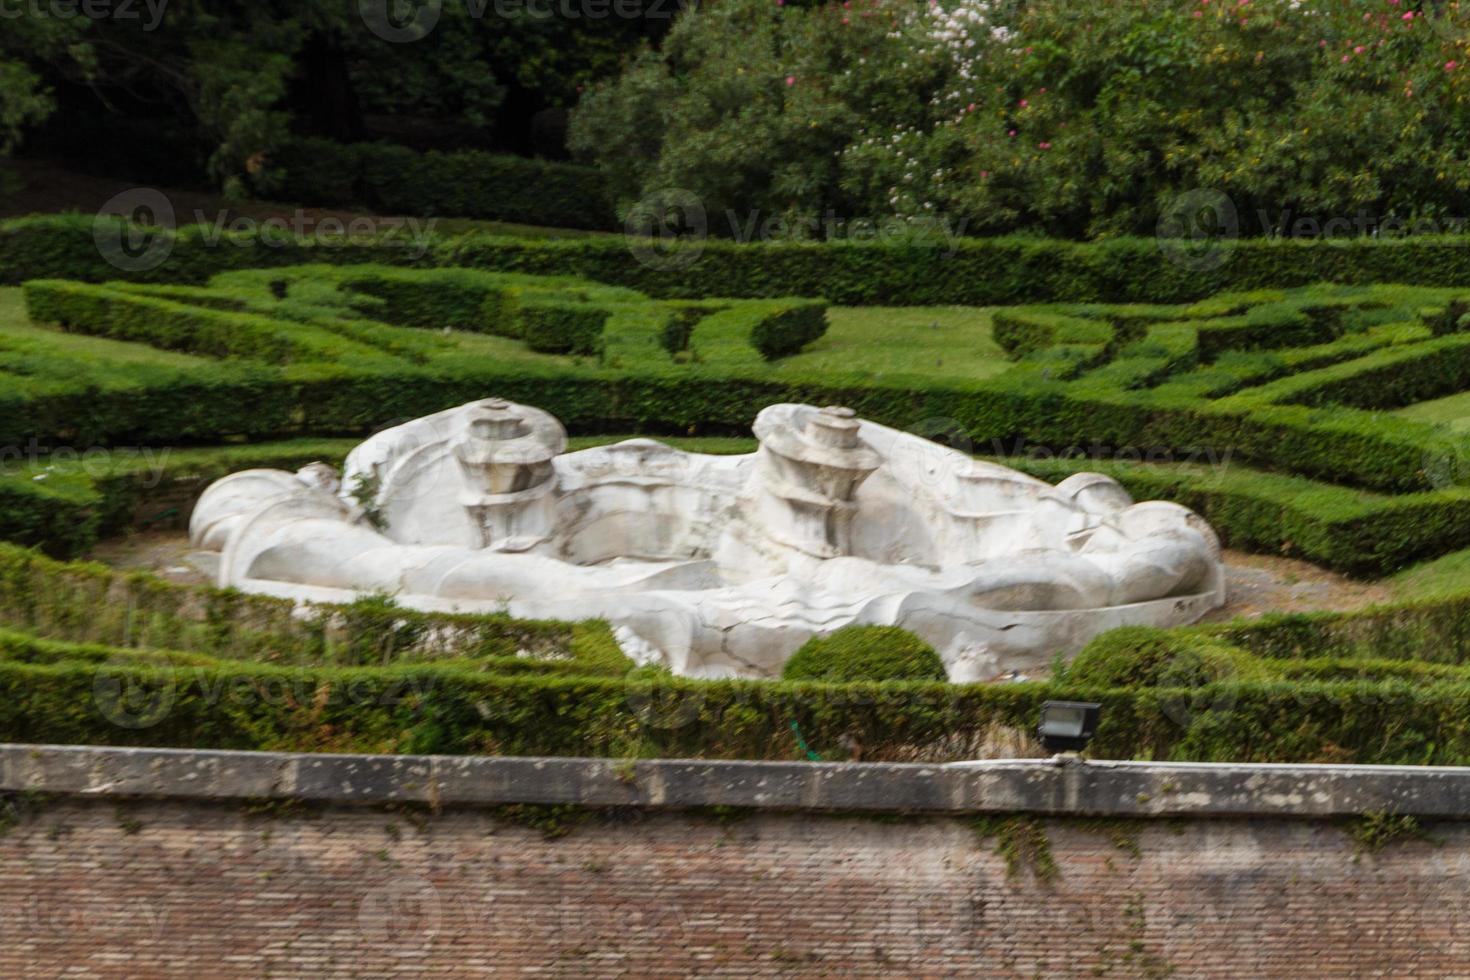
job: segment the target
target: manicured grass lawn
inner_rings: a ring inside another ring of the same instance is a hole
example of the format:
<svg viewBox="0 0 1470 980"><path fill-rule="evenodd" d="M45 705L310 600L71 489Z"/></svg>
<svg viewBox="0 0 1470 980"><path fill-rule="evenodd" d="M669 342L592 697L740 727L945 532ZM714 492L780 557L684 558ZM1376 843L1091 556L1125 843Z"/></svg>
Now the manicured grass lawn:
<svg viewBox="0 0 1470 980"><path fill-rule="evenodd" d="M943 307L835 307L830 310L827 334L800 353L783 359L772 367L774 376L809 375L814 371L878 379L897 376L961 376L973 381L998 375L1013 365L992 338L990 312L984 308L947 306Z"/></svg>
<svg viewBox="0 0 1470 980"><path fill-rule="evenodd" d="M1408 406L1399 410L1394 414L1418 420L1445 425L1453 431L1470 431L1470 392L1461 392L1449 396Z"/></svg>
<svg viewBox="0 0 1470 980"><path fill-rule="evenodd" d="M1422 599L1464 594L1470 585L1470 549L1449 553L1406 569L1387 579L1386 583L1398 598L1407 600Z"/></svg>
<svg viewBox="0 0 1470 980"><path fill-rule="evenodd" d="M78 334L65 333L49 326L32 324L26 314L22 290L17 287L0 287L0 370L16 368L10 362L12 358L23 359L26 354L39 350L62 355L70 359L69 372L105 371L107 365L154 365L185 368L211 364L211 359L154 348L141 344L121 342ZM19 373L30 375L32 371L23 369Z"/></svg>
<svg viewBox="0 0 1470 980"><path fill-rule="evenodd" d="M771 362L763 361L748 342L747 327L722 324L718 318L709 318L696 328L692 345L701 364L784 381L818 378L855 384L889 381L920 387L939 381L971 383L1001 374L1014 366L992 338L990 311L983 307L834 307L829 310L827 333L799 353ZM681 374L690 370L688 365L674 363L658 345L658 325L645 310L631 309L612 318L607 327L607 363L612 367ZM524 351L514 356L496 338L476 338L470 343L517 357L546 357Z"/></svg>
<svg viewBox="0 0 1470 980"><path fill-rule="evenodd" d="M780 380L801 377L843 377L855 381L912 379L915 385L947 378L971 382L1001 374L1013 365L992 338L990 311L971 307L835 307L830 310L828 333L801 353L767 364L750 347L743 327L726 335L713 320L695 333L694 346L706 364L744 367ZM0 345L12 349L37 343L85 361L188 367L214 363L210 359L58 331L50 326L30 324L20 288L0 288ZM638 365L641 370L659 369L679 375L691 368L674 363L658 343L658 324L645 307L631 306L614 316L607 327L607 364L612 367ZM484 334L457 332L444 344L445 350L502 362L565 363L563 357L532 352L520 341Z"/></svg>

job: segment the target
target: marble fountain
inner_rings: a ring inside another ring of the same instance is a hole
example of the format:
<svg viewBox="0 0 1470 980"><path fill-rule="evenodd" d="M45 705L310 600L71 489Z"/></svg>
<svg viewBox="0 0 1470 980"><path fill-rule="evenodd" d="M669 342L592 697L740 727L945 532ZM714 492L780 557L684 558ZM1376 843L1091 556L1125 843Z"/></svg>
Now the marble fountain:
<svg viewBox="0 0 1470 980"><path fill-rule="evenodd" d="M1111 478L1083 472L1054 485L855 416L849 409L778 403L761 410L754 423L758 452L731 456L689 453L646 438L567 453L564 426L540 409L489 398L387 429L367 439L347 457L341 474L319 463L298 472L248 469L209 486L192 513L193 547L212 553L220 585L308 602L344 603L366 593L390 593L401 606L425 610L509 613L518 617L609 620L626 654L688 676L774 676L805 639L854 623L902 626L939 650L952 681L969 681L1042 666L1115 626L1188 624L1225 601L1220 542L1202 518L1173 502L1136 502Z"/></svg>

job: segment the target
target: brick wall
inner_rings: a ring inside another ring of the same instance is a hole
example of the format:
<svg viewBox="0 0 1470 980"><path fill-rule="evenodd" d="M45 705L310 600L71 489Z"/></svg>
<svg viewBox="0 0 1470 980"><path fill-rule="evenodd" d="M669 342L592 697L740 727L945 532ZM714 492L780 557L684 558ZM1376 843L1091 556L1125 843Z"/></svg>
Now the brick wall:
<svg viewBox="0 0 1470 980"><path fill-rule="evenodd" d="M1360 853L1340 823L1255 818L1087 822L1064 818L1041 821L1057 875L1040 881L1031 859L1012 877L993 837L983 842L963 817L884 819L765 813L724 821L709 816L627 810L591 817L554 840L495 811L456 809L433 815L362 808L258 809L219 802L63 799L26 806L0 842L0 977L691 976L1379 976L1470 976L1470 825L1430 825L1435 840L1397 839L1375 854Z"/></svg>

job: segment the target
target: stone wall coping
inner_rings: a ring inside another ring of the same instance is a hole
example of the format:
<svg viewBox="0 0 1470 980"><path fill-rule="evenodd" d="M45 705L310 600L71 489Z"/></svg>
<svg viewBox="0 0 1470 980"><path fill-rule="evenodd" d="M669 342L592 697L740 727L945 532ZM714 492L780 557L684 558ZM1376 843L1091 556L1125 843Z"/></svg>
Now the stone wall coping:
<svg viewBox="0 0 1470 980"><path fill-rule="evenodd" d="M0 744L0 792L37 792L84 797L137 797L190 800L287 800L336 805L411 803L448 807L523 804L664 809L731 807L757 810L900 813L1023 813L1128 817L1211 816L1332 817L1381 812L1440 818L1470 818L1470 767L1436 767L1084 761L1062 759L1000 760L928 765L920 764L321 754L54 745Z"/></svg>

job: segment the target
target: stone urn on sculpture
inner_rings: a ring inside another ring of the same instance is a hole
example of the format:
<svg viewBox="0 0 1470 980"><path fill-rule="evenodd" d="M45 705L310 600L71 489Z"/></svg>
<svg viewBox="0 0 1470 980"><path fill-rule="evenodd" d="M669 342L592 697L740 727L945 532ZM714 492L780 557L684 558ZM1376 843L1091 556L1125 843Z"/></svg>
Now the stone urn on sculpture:
<svg viewBox="0 0 1470 980"><path fill-rule="evenodd" d="M452 452L463 473L464 485L458 499L480 531L480 547L503 552L525 552L546 541L551 534L554 515L554 458L565 450L565 435L559 426L531 425L526 410L498 398L475 403L472 410L456 421Z"/></svg>
<svg viewBox="0 0 1470 980"><path fill-rule="evenodd" d="M858 488L882 463L881 457L860 439L860 424L851 408L827 407L819 410L799 409L789 415L762 413L753 429L761 444L758 452L760 512L769 535L816 558L830 558L849 553L848 531L857 507L853 498Z"/></svg>

